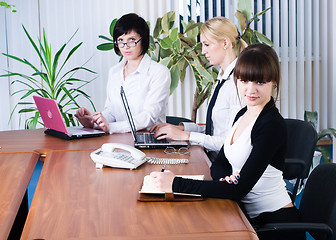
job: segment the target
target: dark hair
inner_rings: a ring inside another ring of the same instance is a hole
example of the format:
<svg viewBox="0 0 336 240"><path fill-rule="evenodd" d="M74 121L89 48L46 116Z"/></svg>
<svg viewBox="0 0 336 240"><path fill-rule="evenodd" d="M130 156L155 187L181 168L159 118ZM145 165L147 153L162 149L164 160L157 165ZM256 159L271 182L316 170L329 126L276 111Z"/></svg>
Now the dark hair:
<svg viewBox="0 0 336 240"><path fill-rule="evenodd" d="M147 51L149 47L149 28L145 20L141 17L134 13L130 13L130 14L123 15L116 23L113 32L113 38L114 42L117 42L117 38L122 35L125 34L129 33L133 30L139 34L141 38L142 38L140 42L142 51L141 50L141 55L144 55ZM117 54L120 55L120 51L117 45L118 44L114 44L114 49Z"/></svg>
<svg viewBox="0 0 336 240"><path fill-rule="evenodd" d="M271 82L275 83L276 89L276 100L279 94L279 88L281 77L281 73L279 60L277 55L273 48L265 44L255 44L249 46L242 51L238 57L238 59L234 69L234 80L237 85L237 79L242 79L246 81L254 81Z"/></svg>

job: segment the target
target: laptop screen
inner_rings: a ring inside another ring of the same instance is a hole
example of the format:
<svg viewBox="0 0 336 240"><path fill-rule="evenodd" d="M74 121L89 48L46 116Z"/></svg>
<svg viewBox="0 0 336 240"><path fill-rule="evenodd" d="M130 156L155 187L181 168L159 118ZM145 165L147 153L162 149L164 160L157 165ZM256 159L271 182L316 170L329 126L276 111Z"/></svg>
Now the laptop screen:
<svg viewBox="0 0 336 240"><path fill-rule="evenodd" d="M133 119L128 103L125 93L123 89L123 86L121 86L120 93L124 108L129 122L132 134L134 141L137 141L136 134L136 128Z"/></svg>
<svg viewBox="0 0 336 240"><path fill-rule="evenodd" d="M62 117L61 113L55 100L41 97L37 96L33 96L33 98L35 102L41 117L44 124L47 129L51 129L68 134L68 132L64 121Z"/></svg>

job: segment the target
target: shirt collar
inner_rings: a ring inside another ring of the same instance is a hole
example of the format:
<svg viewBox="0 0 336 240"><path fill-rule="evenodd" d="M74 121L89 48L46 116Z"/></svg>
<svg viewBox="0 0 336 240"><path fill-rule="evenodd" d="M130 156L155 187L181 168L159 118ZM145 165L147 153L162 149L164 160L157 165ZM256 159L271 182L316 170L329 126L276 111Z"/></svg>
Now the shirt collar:
<svg viewBox="0 0 336 240"><path fill-rule="evenodd" d="M151 59L149 55L148 54L144 54L144 55L136 71L137 72L144 74L148 74L147 73L149 70Z"/></svg>
<svg viewBox="0 0 336 240"><path fill-rule="evenodd" d="M149 54L145 54L142 59L138 67L135 72L135 73L139 72L140 73L147 74L147 73L149 70L151 58L147 55ZM120 69L122 69L124 68L127 61L124 57L121 62L119 64Z"/></svg>
<svg viewBox="0 0 336 240"><path fill-rule="evenodd" d="M218 74L218 79L227 79L229 76L231 72L234 68L236 64L237 60L237 58L235 58L228 66L223 72L223 69L221 69L219 76Z"/></svg>

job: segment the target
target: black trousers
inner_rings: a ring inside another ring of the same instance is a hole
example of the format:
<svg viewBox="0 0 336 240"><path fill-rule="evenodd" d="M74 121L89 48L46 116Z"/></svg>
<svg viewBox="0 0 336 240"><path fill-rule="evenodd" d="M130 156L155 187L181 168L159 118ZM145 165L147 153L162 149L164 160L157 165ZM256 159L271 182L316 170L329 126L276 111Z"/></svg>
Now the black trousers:
<svg viewBox="0 0 336 240"><path fill-rule="evenodd" d="M287 208L282 208L274 212L266 212L261 214L257 217L249 220L253 226L261 226L268 223L277 223L296 222L300 222L300 219L298 210L294 207L291 207ZM264 232L258 233L258 236L260 240L279 240L305 240L307 235L303 232L279 232L273 231L271 232Z"/></svg>

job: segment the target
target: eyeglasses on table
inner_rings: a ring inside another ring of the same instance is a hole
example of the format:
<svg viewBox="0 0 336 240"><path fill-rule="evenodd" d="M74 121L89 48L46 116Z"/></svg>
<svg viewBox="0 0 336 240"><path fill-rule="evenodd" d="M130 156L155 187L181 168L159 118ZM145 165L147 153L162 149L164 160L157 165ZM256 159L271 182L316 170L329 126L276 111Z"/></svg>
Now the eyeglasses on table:
<svg viewBox="0 0 336 240"><path fill-rule="evenodd" d="M168 146L164 151L166 154L178 154L185 155L190 154L190 152L188 148L186 147L182 147L177 149L173 147Z"/></svg>

